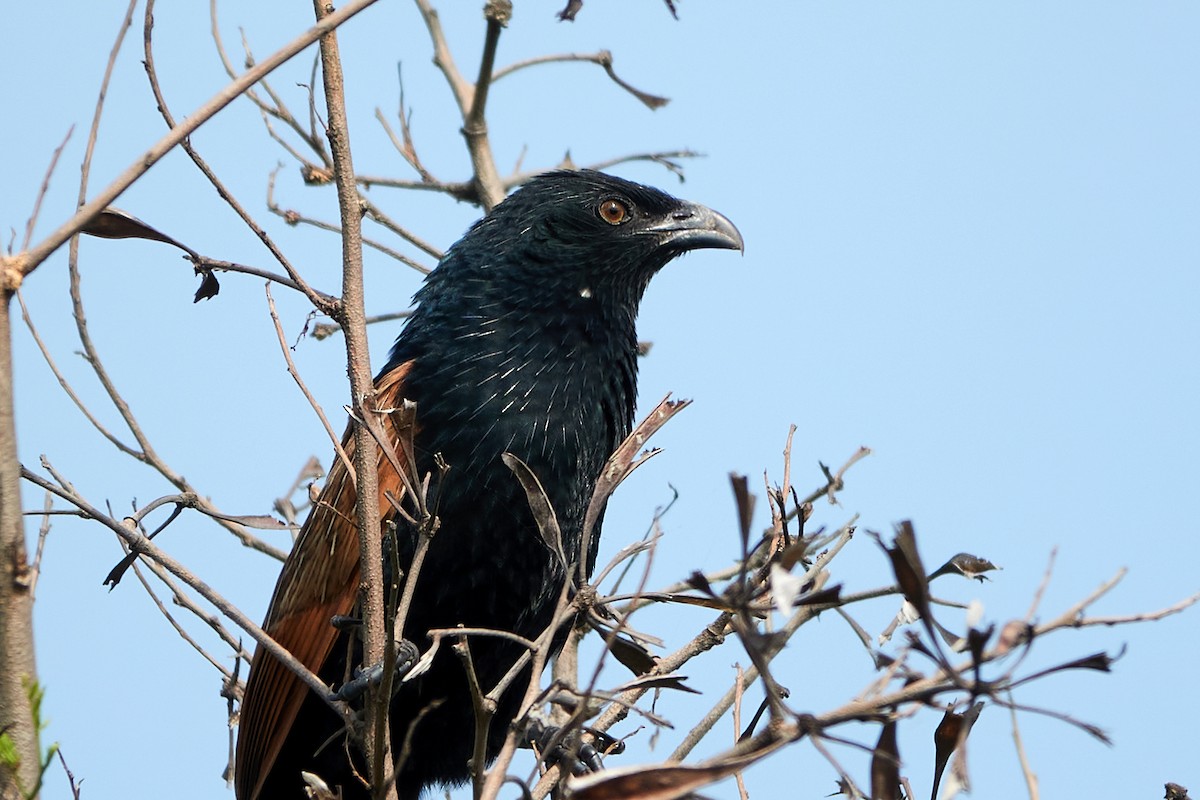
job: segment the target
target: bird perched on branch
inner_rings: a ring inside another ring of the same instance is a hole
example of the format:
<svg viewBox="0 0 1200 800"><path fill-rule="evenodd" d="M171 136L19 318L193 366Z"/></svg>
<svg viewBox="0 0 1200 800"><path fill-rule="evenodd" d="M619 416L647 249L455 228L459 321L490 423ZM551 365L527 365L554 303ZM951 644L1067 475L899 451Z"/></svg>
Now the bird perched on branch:
<svg viewBox="0 0 1200 800"><path fill-rule="evenodd" d="M637 353L635 319L642 294L657 271L680 254L700 248L743 249L742 236L727 218L701 205L684 202L652 188L592 171L561 171L538 176L497 206L450 249L416 295L416 306L376 381L379 409L416 403L412 439L417 480L432 475L428 496L439 523L419 572L403 636L425 649L428 630L458 626L498 629L535 640L546 628L567 575L563 562L540 534L525 491L501 457L514 454L537 476L557 517L567 565L584 557L588 574L594 564L598 536L591 538L587 554L579 552L584 515L604 463L631 429L636 395ZM354 614L359 581L354 481L340 460L335 463L280 575L264 625L265 631L331 686L342 683L362 658L357 633L334 627L332 617ZM252 661L241 710L235 781L238 800L290 800L303 797L301 770L316 774L349 799L370 796L352 767L342 719L261 646ZM438 652L425 674L399 685L389 711L400 798L415 798L427 787L465 782L476 728L464 667L446 648ZM390 499L402 497L401 462L380 457L380 503L402 573L407 573L419 537L413 521L396 512ZM523 652L519 644L491 637L470 639L473 664L485 693L501 679ZM519 709L520 691L503 695L488 734L488 759L494 757ZM401 437L394 423L383 423L388 436Z"/></svg>

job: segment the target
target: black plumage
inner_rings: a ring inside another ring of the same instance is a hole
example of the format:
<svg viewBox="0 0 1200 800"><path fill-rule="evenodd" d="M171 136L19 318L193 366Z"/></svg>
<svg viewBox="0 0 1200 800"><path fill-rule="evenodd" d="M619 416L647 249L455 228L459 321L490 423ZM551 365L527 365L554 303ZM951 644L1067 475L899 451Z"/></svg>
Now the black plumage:
<svg viewBox="0 0 1200 800"><path fill-rule="evenodd" d="M656 190L596 172L552 172L533 180L495 208L450 249L415 297L417 304L377 381L382 404L415 401L417 472L437 475L435 455L451 467L431 488L441 524L420 574L405 636L424 648L427 629L458 625L502 629L535 639L545 627L566 575L539 535L523 490L500 456L509 451L527 464L539 478L558 517L568 562L578 559L584 514L601 467L632 425L637 378L635 315L648 282L667 262L685 251L707 247L741 249L741 236L725 217ZM239 742L236 783L239 800L301 797L300 769L316 773L350 798L368 796L348 769L339 719L272 658L259 651L248 679ZM332 685L344 678L348 635L330 627L330 614L351 612L357 580L357 541L352 524L353 486L337 464L281 575L264 628ZM402 686L392 703L391 719L395 753L417 714L438 701L415 728L397 783L402 798L414 798L426 787L465 781L473 737L473 716L462 667L452 655L442 651L426 674ZM482 685L491 687L521 654L513 643L480 637L470 644ZM494 754L517 710L518 694L508 692L491 727L489 757ZM402 566L411 556L416 538L402 521L396 537ZM398 495L396 474L383 468L380 481ZM595 558L596 537L585 557L589 573Z"/></svg>

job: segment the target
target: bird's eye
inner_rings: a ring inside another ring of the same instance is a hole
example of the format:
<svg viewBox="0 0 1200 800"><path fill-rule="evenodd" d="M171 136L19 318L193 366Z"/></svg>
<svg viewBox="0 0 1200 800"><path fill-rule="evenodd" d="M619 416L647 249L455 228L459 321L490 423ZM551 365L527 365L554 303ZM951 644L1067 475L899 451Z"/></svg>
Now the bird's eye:
<svg viewBox="0 0 1200 800"><path fill-rule="evenodd" d="M618 225L628 220L630 216L630 211L628 205L619 199L613 198L609 198L602 201L599 206L597 211L601 219L612 225Z"/></svg>

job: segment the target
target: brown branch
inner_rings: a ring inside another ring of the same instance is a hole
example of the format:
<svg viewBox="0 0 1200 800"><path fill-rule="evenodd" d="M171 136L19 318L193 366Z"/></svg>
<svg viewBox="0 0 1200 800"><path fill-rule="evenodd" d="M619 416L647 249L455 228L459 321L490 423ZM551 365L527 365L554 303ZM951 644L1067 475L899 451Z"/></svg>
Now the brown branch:
<svg viewBox="0 0 1200 800"><path fill-rule="evenodd" d="M273 170L268 180L267 197L267 208L291 226L305 225L341 235L343 229L338 225L303 215L296 211L280 207L274 197L275 180L278 170ZM417 261L373 239L363 237L363 244L383 253L423 274L428 274L432 269ZM411 242L421 240L398 226L387 226ZM364 211L368 210L364 203ZM272 277L268 274L264 277Z"/></svg>
<svg viewBox="0 0 1200 800"><path fill-rule="evenodd" d="M358 198L359 204L365 214L375 221L395 233L399 236L436 259L440 260L444 254L442 250L427 242L394 221L368 198L359 193ZM428 271L418 266L418 271Z"/></svg>
<svg viewBox="0 0 1200 800"><path fill-rule="evenodd" d="M22 241L21 250L27 250L31 243L37 220L40 214L41 206L49 190L50 181L55 171L59 160L74 130L74 125L71 125L63 140L53 152L34 203L30 216L27 221L25 234Z"/></svg>
<svg viewBox="0 0 1200 800"><path fill-rule="evenodd" d="M461 75L456 66L439 19L438 13L427 0L416 0L416 4L422 16L434 47L434 63L443 74L452 91L461 113L465 116L468 111L471 101L472 87Z"/></svg>
<svg viewBox="0 0 1200 800"><path fill-rule="evenodd" d="M44 498L44 504L41 512L42 522L39 528L34 557L29 569L28 588L31 599L35 599L37 582L40 576L45 544L51 529L51 518L53 514L53 495L47 491Z"/></svg>
<svg viewBox="0 0 1200 800"><path fill-rule="evenodd" d="M271 292L269 283L265 288L269 313L287 366L287 370L317 416L333 445L336 456L346 467L352 478L356 474L353 464L343 448L340 436L336 433L320 405L308 389L291 356L291 349L287 343Z"/></svg>
<svg viewBox="0 0 1200 800"><path fill-rule="evenodd" d="M20 497L20 479L14 408L11 320L11 294L6 291L0 301L0 728L12 746L17 765L0 764L0 797L23 797L20 787L32 787L38 784L40 751L39 732L28 695L29 684L38 681L34 645L32 576L29 572Z"/></svg>
<svg viewBox="0 0 1200 800"><path fill-rule="evenodd" d="M586 62L601 66L611 80L652 110L659 108L669 103L669 99L642 91L637 89L619 77L613 68L613 57L611 52L606 49L590 54L571 53L539 56L514 63L496 71L493 76L493 82L523 69L543 64L554 63Z"/></svg>
<svg viewBox="0 0 1200 800"><path fill-rule="evenodd" d="M319 341L341 331L341 325L335 322L314 324L310 332L313 338ZM395 312L368 316L364 321L368 325L405 319L411 316L411 312Z"/></svg>
<svg viewBox="0 0 1200 800"><path fill-rule="evenodd" d="M286 272L290 281L287 285L304 293L313 305L324 313L332 313L336 308L336 300L310 287L262 227L258 225L187 139L183 139L180 144L196 166L215 188L222 199L255 234ZM157 77L153 53L152 40L154 0L147 0L143 30L144 48L144 64L158 108L168 128L174 130L177 125L168 107ZM265 277L279 280L268 273Z"/></svg>
<svg viewBox="0 0 1200 800"><path fill-rule="evenodd" d="M232 673L226 668L200 644L190 634L168 610L143 573L138 564L134 563L132 570L158 610L180 637L216 669L220 672L225 680L231 678Z"/></svg>
<svg viewBox="0 0 1200 800"><path fill-rule="evenodd" d="M248 663L254 655L242 646L241 640L233 636L221 622L218 616L205 610L183 591L179 587L162 566L151 560L141 562L172 592L172 603L190 612L198 619L214 631L217 635L230 649L234 656ZM228 677L232 677L223 666L216 664L219 670ZM202 653L207 658L207 653Z"/></svg>
<svg viewBox="0 0 1200 800"><path fill-rule="evenodd" d="M1015 748L1030 800L1038 800L1040 796L1038 780L1037 776L1033 769L1024 746L1018 722L1017 709L1010 696L1009 710L1012 727L1012 735Z"/></svg>
<svg viewBox="0 0 1200 800"><path fill-rule="evenodd" d="M478 195L485 210L490 210L504 199L505 192L496 167L489 140L486 119L486 104L492 79L496 50L501 31L508 23L512 14L512 0L488 0L485 6L486 29L484 48L469 110L465 116L462 131L466 140L473 167L474 182Z"/></svg>
<svg viewBox="0 0 1200 800"><path fill-rule="evenodd" d="M365 326L361 224L362 209L355 181L337 33L331 29L320 38L320 61L327 115L327 135L331 151L342 229L343 286L341 307L335 317L344 328L353 414L363 420L378 413ZM357 496L368 500L354 504L360 551L359 607L363 618L363 658L365 664L384 663L388 626L384 606L381 508L373 499L379 496L377 449L367 425L354 425L354 460ZM388 722L389 696L374 691L366 705L364 749L374 796L396 800L396 788L386 777L393 767ZM314 0L314 10L318 22L331 17L331 7L322 0Z"/></svg>
<svg viewBox="0 0 1200 800"><path fill-rule="evenodd" d="M186 117L117 176L111 183L78 209L74 215L32 248L12 256L0 256L0 274L21 278L33 271L78 231L97 213L109 205L173 148L249 88L324 35L373 4L378 0L352 0L347 5L324 17L315 25L236 79Z"/></svg>
<svg viewBox="0 0 1200 800"><path fill-rule="evenodd" d="M402 73L398 66L398 83L399 87L398 110L398 117L401 128L402 142L398 140L380 109L376 107L376 117L401 156L417 173L425 183L438 183L437 179L433 176L423 164L417 154L411 128L411 113L405 109L405 98L404 85Z"/></svg>
<svg viewBox="0 0 1200 800"><path fill-rule="evenodd" d="M258 267L210 258L203 256L199 256L192 261L197 268L215 271L238 273L261 278L299 292L306 293L306 287L285 276ZM307 287L307 289L316 293L322 300L322 307L334 307L338 301L335 296Z"/></svg>
<svg viewBox="0 0 1200 800"><path fill-rule="evenodd" d="M115 533L131 551L142 557L156 562L203 598L293 672L334 710L345 717L346 707L331 697L329 687L236 607L178 561L168 555L133 527L124 524L93 506L68 483L56 477L59 483L52 482L21 466L21 477L76 507L89 518L101 523Z"/></svg>

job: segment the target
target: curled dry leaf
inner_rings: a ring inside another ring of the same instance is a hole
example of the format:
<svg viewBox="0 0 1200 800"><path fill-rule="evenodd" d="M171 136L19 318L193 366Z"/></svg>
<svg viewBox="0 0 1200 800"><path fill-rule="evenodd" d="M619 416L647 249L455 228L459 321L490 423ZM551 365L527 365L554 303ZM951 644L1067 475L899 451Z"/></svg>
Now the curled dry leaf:
<svg viewBox="0 0 1200 800"><path fill-rule="evenodd" d="M756 502L756 496L749 491L748 480L745 475L730 473L729 477L734 496L738 519L738 525L743 551L748 547L754 510Z"/></svg>
<svg viewBox="0 0 1200 800"><path fill-rule="evenodd" d="M185 252L195 265L202 260L200 255L193 249L156 229L129 213L111 206L100 211L79 230L83 233L101 238L114 239L134 238L165 243L173 246ZM196 265L195 273L203 278L194 296L194 302L213 297L219 293L220 285L211 269Z"/></svg>
<svg viewBox="0 0 1200 800"><path fill-rule="evenodd" d="M561 530L553 507L540 481L531 468L517 456L509 452L504 452L501 457L504 463L514 474L524 490L543 542L550 551L557 557L561 567L568 567L562 543Z"/></svg>
<svg viewBox="0 0 1200 800"><path fill-rule="evenodd" d="M682 683L688 678L682 675L655 675L636 679L617 687L614 691L619 693L635 689L672 689L693 694L702 694L698 691Z"/></svg>
<svg viewBox="0 0 1200 800"><path fill-rule="evenodd" d="M739 772L772 753L790 741L786 736L763 735L759 746L744 751L740 748L732 753L695 766L676 765L662 766L636 766L589 775L571 782L571 797L575 800L677 800L688 796L705 786Z"/></svg>
<svg viewBox="0 0 1200 800"><path fill-rule="evenodd" d="M981 581L988 580L984 573L1001 569L987 559L964 552L960 552L928 576L930 580L945 574L957 574Z"/></svg>
<svg viewBox="0 0 1200 800"><path fill-rule="evenodd" d="M966 712L959 714L948 708L934 733L935 759L932 794L930 798L935 798L946 766L951 756L966 740L984 705L982 701L977 701Z"/></svg>
<svg viewBox="0 0 1200 800"><path fill-rule="evenodd" d="M636 642L622 636L606 637L605 643L608 649L619 662L637 676L645 675L655 668L657 660L648 650Z"/></svg>
<svg viewBox="0 0 1200 800"><path fill-rule="evenodd" d="M996 648L998 654L1005 654L1017 647L1028 643L1033 638L1034 628L1030 623L1024 620L1011 620L1002 627Z"/></svg>
<svg viewBox="0 0 1200 800"><path fill-rule="evenodd" d="M911 522L906 520L898 523L893 547L885 548L891 560L898 584L906 600L913 605L920 617L926 619L930 619L930 595L928 582L915 541L915 531Z"/></svg>
<svg viewBox="0 0 1200 800"><path fill-rule="evenodd" d="M1187 788L1175 783L1167 782L1165 785L1165 800L1190 800Z"/></svg>
<svg viewBox="0 0 1200 800"><path fill-rule="evenodd" d="M195 251L171 237L161 232L127 212L111 206L100 211L80 229L82 233L102 238L116 239L135 238L166 243L176 247L194 257L200 258Z"/></svg>
<svg viewBox="0 0 1200 800"><path fill-rule="evenodd" d="M871 800L900 800L902 793L900 782L900 759L898 749L896 723L893 719L884 724L878 741L873 753L871 763Z"/></svg>

